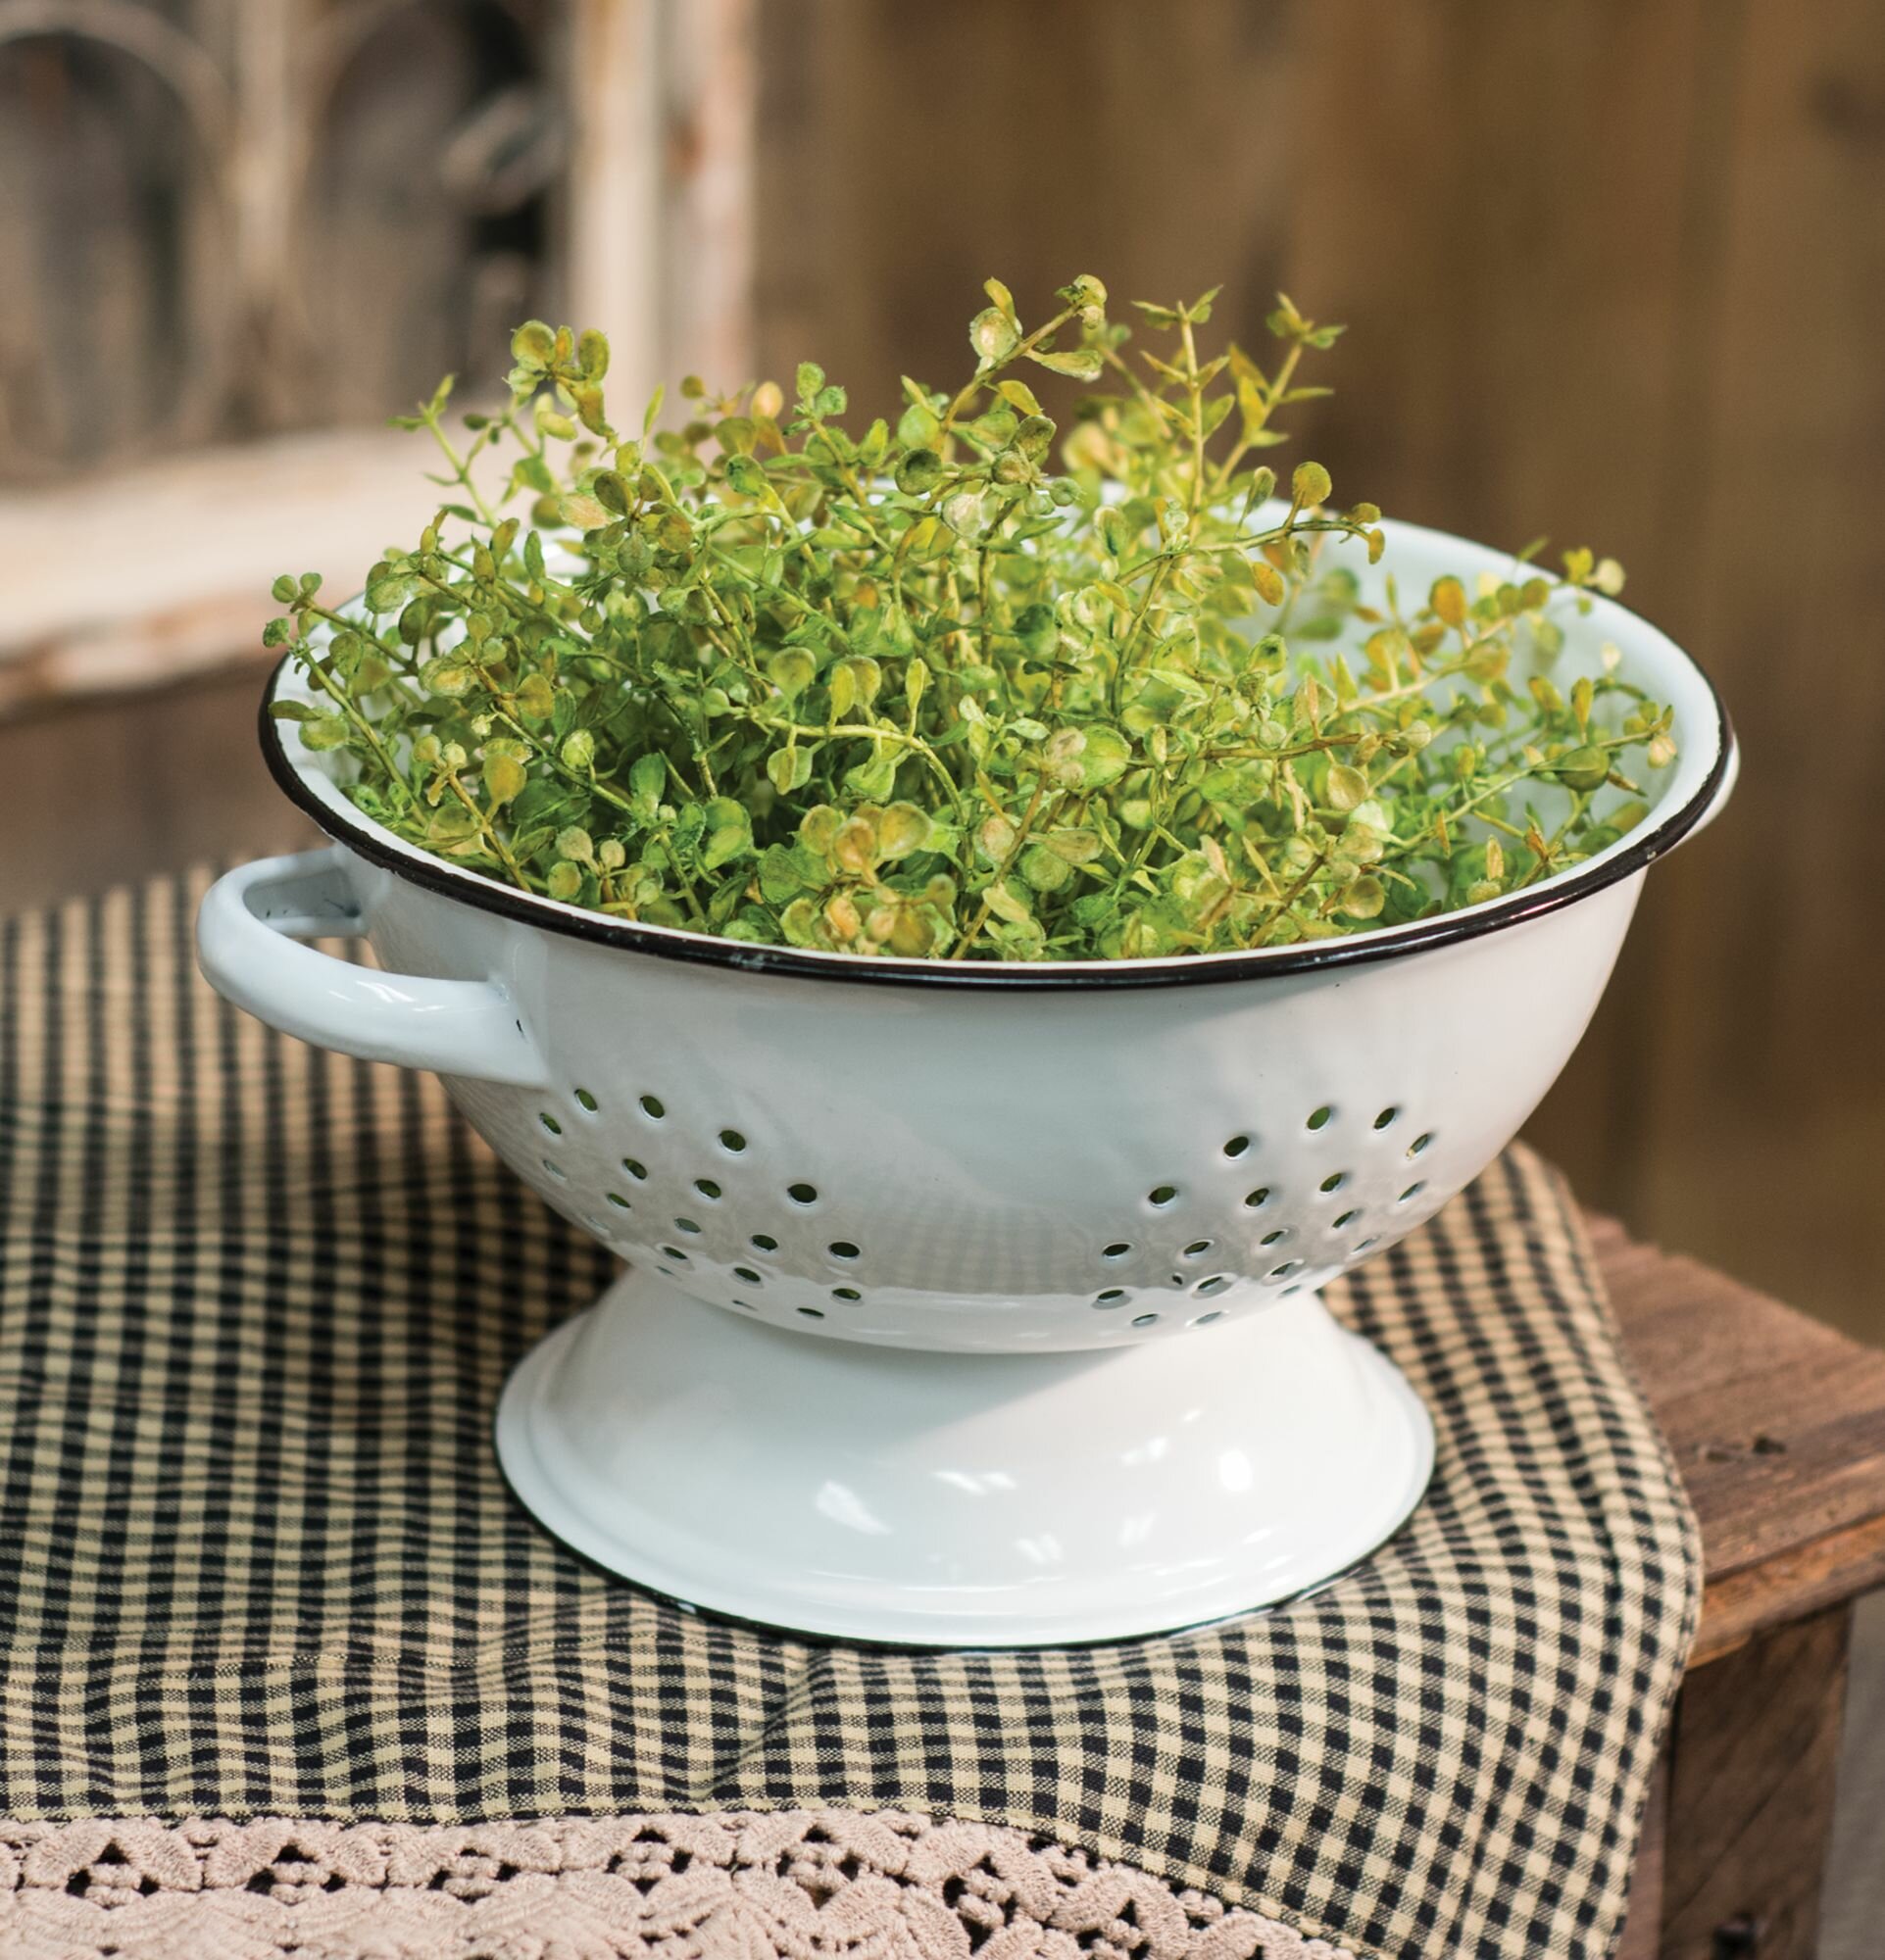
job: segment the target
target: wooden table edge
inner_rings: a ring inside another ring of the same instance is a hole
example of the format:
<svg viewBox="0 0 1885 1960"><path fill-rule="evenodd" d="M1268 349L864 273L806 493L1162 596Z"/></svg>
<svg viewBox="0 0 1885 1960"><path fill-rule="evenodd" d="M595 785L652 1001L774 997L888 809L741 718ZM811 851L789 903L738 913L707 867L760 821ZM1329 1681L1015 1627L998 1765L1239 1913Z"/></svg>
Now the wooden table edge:
<svg viewBox="0 0 1885 1960"><path fill-rule="evenodd" d="M1691 1496L1702 1532L1705 1577L1699 1630L1647 1802L1628 1913L1616 1960L1709 1960L1728 1952L1767 1960L1811 1960L1817 1946L1820 1879L1832 1826L1852 1603L1885 1581L1885 1356L1699 1264L1633 1242L1613 1219L1590 1218L1592 1245L1634 1370Z"/></svg>

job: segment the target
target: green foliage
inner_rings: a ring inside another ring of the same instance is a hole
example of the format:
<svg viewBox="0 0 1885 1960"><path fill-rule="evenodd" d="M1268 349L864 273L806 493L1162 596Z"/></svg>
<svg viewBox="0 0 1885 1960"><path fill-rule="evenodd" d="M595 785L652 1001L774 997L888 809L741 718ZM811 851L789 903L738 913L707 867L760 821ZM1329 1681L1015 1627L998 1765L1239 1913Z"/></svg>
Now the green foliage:
<svg viewBox="0 0 1885 1960"><path fill-rule="evenodd" d="M1320 464L1299 464L1281 500L1264 452L1282 441L1277 413L1312 395L1297 368L1340 334L1279 302L1267 367L1236 347L1200 352L1213 301L1138 308L1143 350L1085 276L1030 330L998 280L967 329L974 374L952 396L907 379L898 422L848 428L846 391L802 363L790 401L769 381L719 397L690 378L683 426L620 433L606 417L604 338L528 321L514 334L510 408L447 431L448 382L403 425L429 430L445 459L448 500L416 543L374 565L360 609L328 611L312 576L279 579L271 643L291 644L323 706L279 708L311 749L347 751L355 804L414 845L521 888L612 914L748 941L949 959L1125 957L1287 944L1409 919L1513 891L1603 847L1646 812L1623 752L1670 761L1669 715L1610 671L1561 692L1546 671L1563 636L1557 614L1621 583L1620 567L1572 551L1559 579L1527 566L1470 591L1457 577L1370 606L1333 538L1379 558L1378 510L1338 504ZM1051 376L1082 385L1065 433L1034 393Z"/></svg>

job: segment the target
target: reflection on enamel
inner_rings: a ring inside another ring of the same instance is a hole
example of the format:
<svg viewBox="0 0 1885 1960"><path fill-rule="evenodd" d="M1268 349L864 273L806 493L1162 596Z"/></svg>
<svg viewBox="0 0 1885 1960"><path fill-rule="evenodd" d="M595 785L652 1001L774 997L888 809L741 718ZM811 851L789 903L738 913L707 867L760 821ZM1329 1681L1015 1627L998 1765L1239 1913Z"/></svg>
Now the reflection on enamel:
<svg viewBox="0 0 1885 1960"><path fill-rule="evenodd" d="M939 1470L932 1473L935 1479L969 1495L980 1495L995 1492L1011 1491L1017 1488L1015 1480L1009 1473L994 1471L975 1473L958 1470Z"/></svg>
<svg viewBox="0 0 1885 1960"><path fill-rule="evenodd" d="M1208 1356L1157 1342L1134 1354L920 1359L782 1337L780 1328L719 1312L687 1312L681 1289L643 1271L628 1277L512 1394L529 1425L517 1465L584 1550L592 1545L669 1594L746 1619L754 1602L787 1602L771 1624L843 1625L843 1640L909 1626L911 1646L992 1646L1140 1638L1133 1628L1194 1625L1302 1592L1379 1541L1414 1498L1427 1470L1411 1391L1308 1295L1211 1333ZM686 1533L643 1528L648 1491L679 1492ZM698 1475L678 1478L672 1461L678 1437L696 1451ZM651 1176L620 1188L637 1204L664 1188ZM712 1250L712 1211L701 1209L703 1258ZM757 1288L740 1296L776 1314L769 1295ZM568 1473L577 1485L568 1500L554 1480Z"/></svg>
<svg viewBox="0 0 1885 1960"><path fill-rule="evenodd" d="M831 1522L864 1535L888 1536L891 1528L872 1513L854 1490L834 1481L826 1481L820 1488L815 1501L817 1510Z"/></svg>

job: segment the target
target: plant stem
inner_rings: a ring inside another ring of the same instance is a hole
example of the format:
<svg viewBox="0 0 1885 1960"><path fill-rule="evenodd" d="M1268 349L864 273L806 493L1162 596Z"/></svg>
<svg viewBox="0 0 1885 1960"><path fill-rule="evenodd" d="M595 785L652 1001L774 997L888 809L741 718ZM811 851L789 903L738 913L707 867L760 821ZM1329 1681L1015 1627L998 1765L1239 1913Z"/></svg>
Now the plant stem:
<svg viewBox="0 0 1885 1960"><path fill-rule="evenodd" d="M1005 882L1030 833L1045 793L1045 778L1037 782L1013 842L985 892L979 910L949 956L952 960L963 959L992 914L992 901L988 894ZM1064 795L1056 810L1066 804Z"/></svg>

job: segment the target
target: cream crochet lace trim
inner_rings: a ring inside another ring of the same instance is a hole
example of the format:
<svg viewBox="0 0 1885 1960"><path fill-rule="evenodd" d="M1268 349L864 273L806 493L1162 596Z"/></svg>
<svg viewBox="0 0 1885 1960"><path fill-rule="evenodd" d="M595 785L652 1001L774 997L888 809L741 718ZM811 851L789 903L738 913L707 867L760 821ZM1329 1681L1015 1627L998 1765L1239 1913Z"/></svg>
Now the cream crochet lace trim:
<svg viewBox="0 0 1885 1960"><path fill-rule="evenodd" d="M820 1809L445 1826L343 1825L298 1820L0 1824L0 1950L14 1960L618 1960L629 1955L674 1960L1354 1960L1353 1954L1204 1894L1010 1829L904 1815Z"/></svg>

